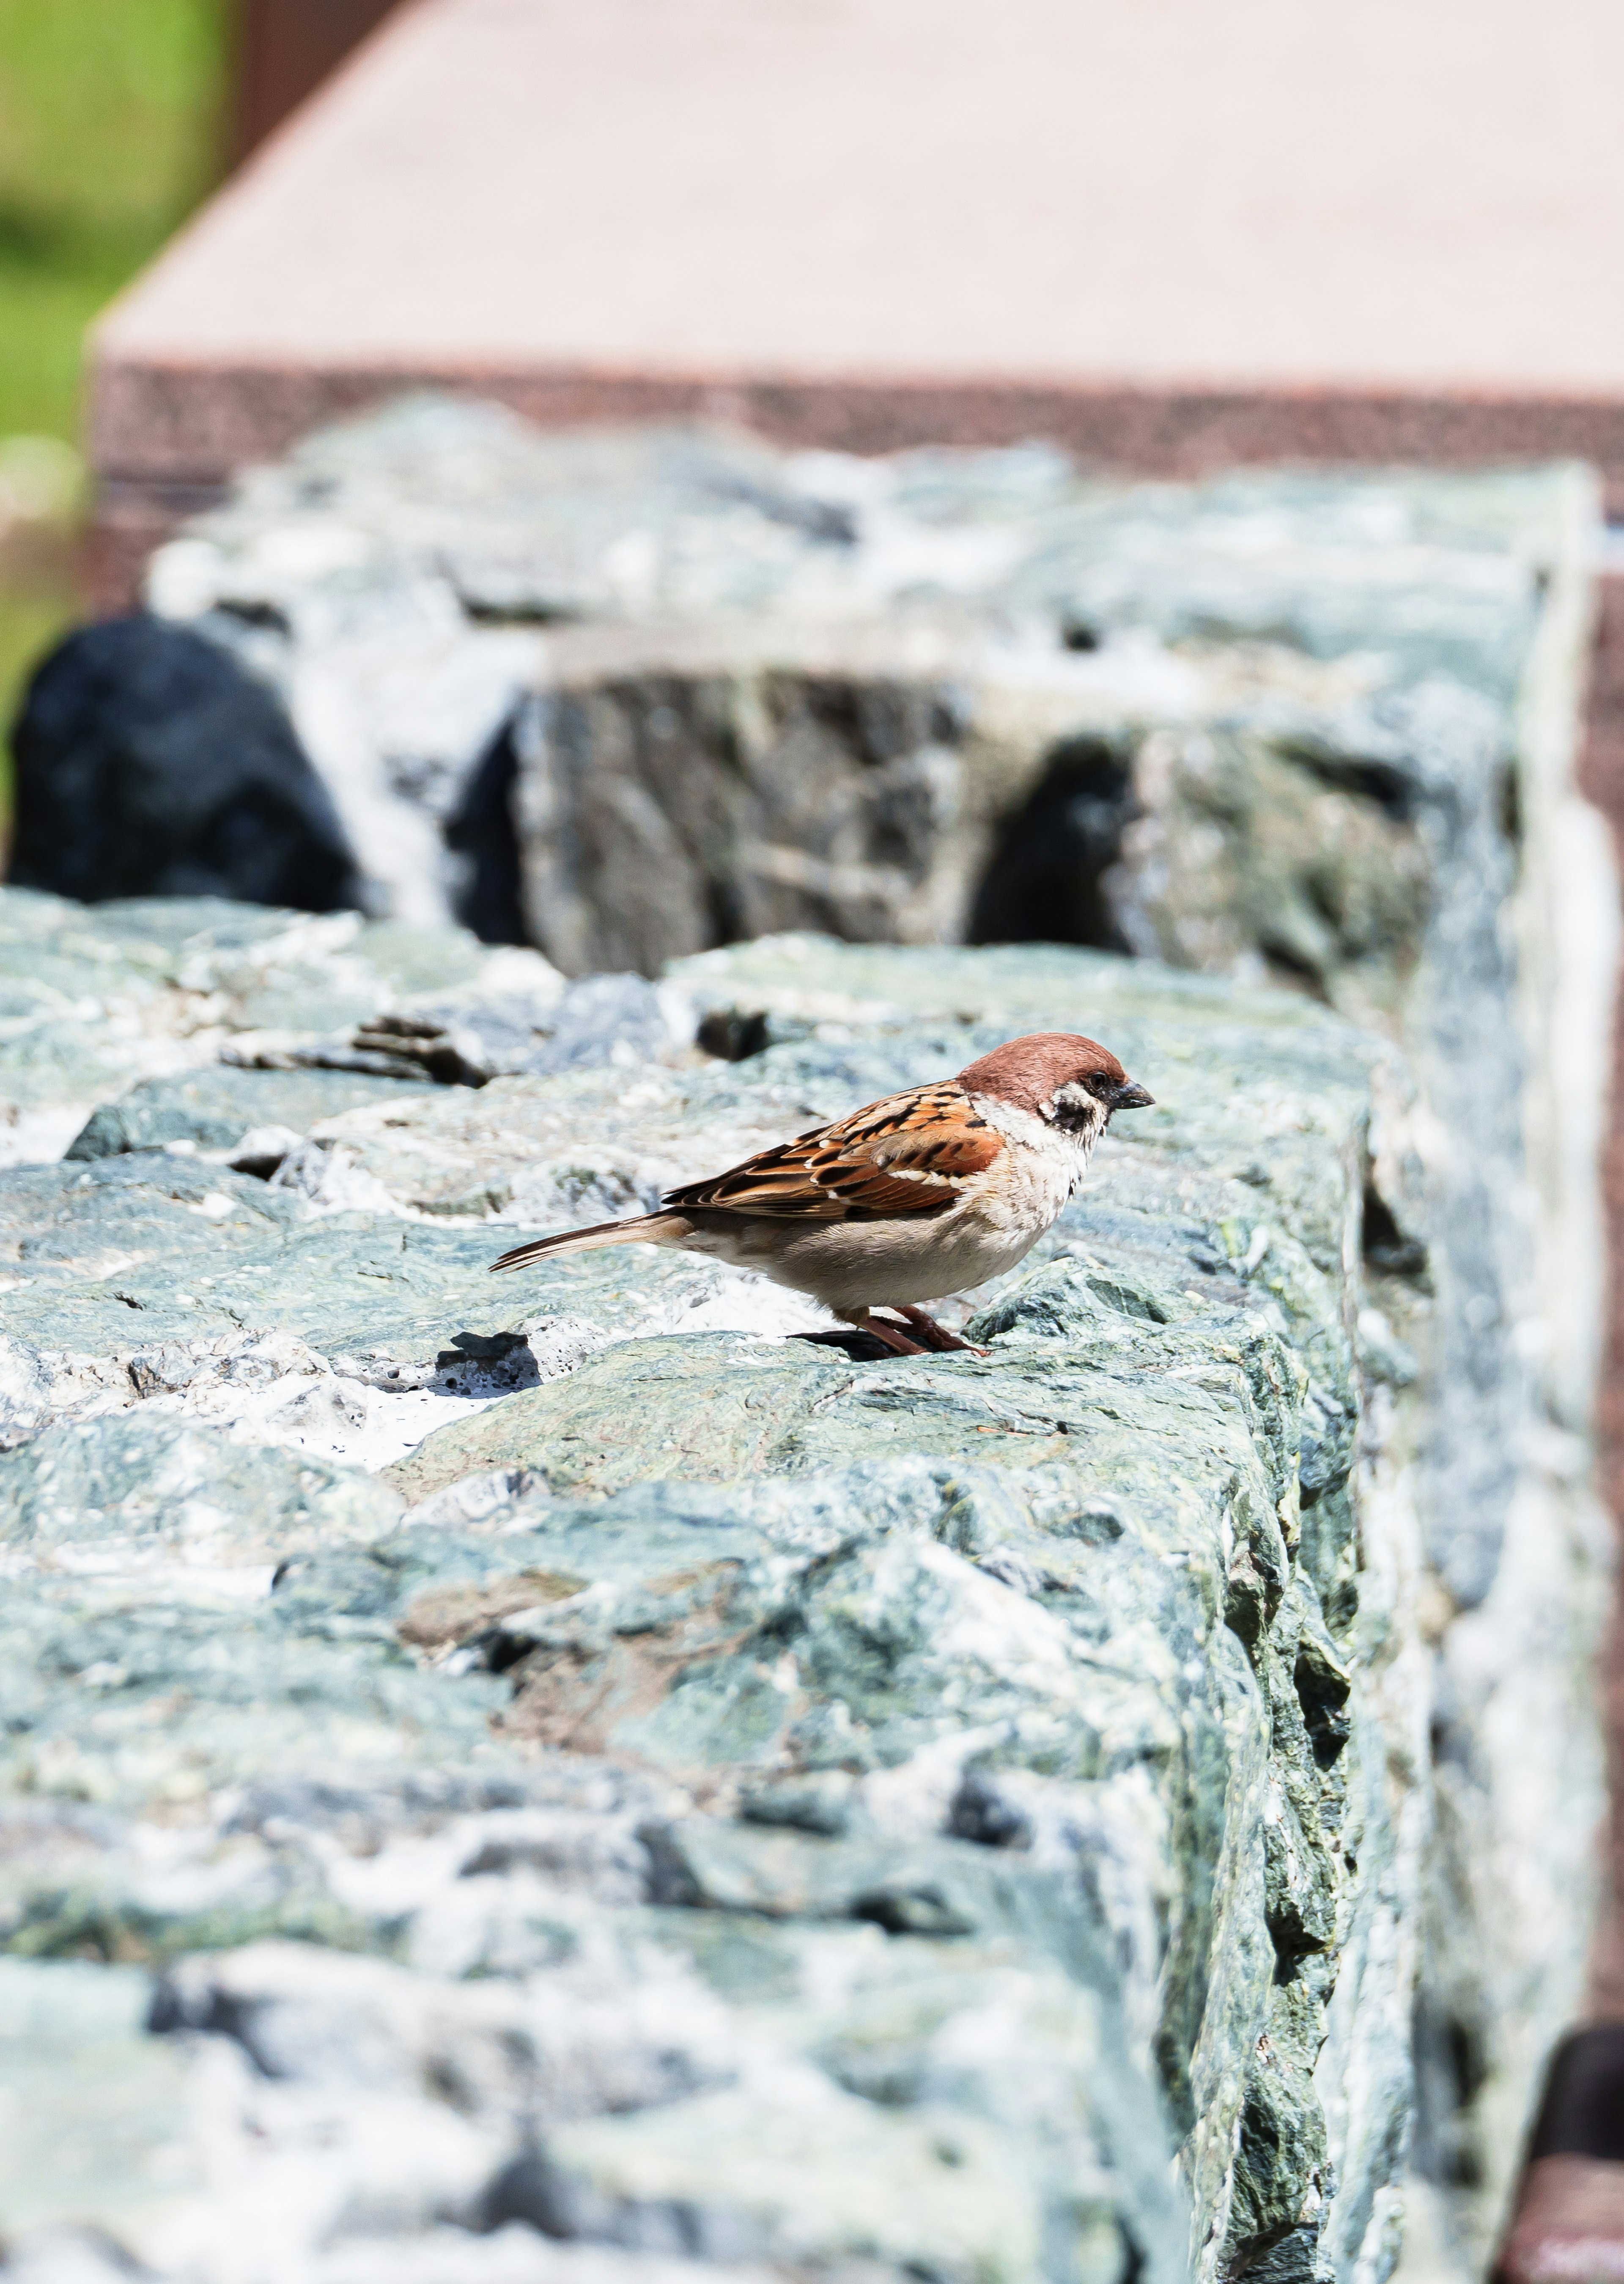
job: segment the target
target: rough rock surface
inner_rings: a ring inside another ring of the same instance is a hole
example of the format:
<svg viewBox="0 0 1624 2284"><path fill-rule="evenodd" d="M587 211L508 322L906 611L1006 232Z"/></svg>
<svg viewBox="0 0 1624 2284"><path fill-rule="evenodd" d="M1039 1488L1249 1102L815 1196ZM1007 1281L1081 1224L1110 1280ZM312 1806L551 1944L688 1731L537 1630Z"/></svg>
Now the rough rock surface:
<svg viewBox="0 0 1624 2284"><path fill-rule="evenodd" d="M618 2276L679 2260L864 2274L1115 2276L1134 2268L1378 2280L1392 2264L1412 2109L1420 2176L1455 2272L1471 2272L1513 2165L1530 2085L1578 1997L1600 1795L1587 1660L1602 1598L1588 1478L1600 1236L1593 1207L1613 890L1593 820L1570 794L1589 497L1572 472L1445 481L1257 478L1202 492L1084 486L1051 454L788 462L736 441L682 435L541 442L501 417L421 406L316 441L154 566L153 606L249 655L281 688L395 908L422 933L227 911L0 899L17 1015L0 1528L16 1568L12 1984L45 2146L89 2077L109 2087L105 2135L129 2166L88 2192L59 2163L16 2164L31 2200L12 2264L95 2274L101 2225L163 2274L505 2275L528 2248ZM1102 1151L1094 1179L1030 1271L974 1300L991 1363L849 1361L784 1337L820 1320L769 1287L680 1256L608 1254L553 1264L515 1292L483 1263L516 1230L599 1219L1019 1029L1063 1023L1100 1032L1152 1085L1162 1107ZM1149 956L861 947L807 935L718 950L740 932L807 926L843 936L1065 936ZM448 901L533 950L485 952L443 926Z"/></svg>
<svg viewBox="0 0 1624 2284"><path fill-rule="evenodd" d="M394 892L537 944L565 971L660 965L758 931L812 928L854 940L1071 939L1301 989L1403 1044L1419 1093L1407 1146L1420 1205L1373 1240L1399 1315L1422 1311L1428 1405L1413 1455L1435 1671L1436 1816L1422 2008L1419 2156L1468 2266L1487 2249L1542 2053L1580 1997L1600 1791L1588 1662L1597 1616L1598 1534L1585 1474L1602 1256L1593 1176L1617 908L1601 829L1570 794L1595 502L1581 471L1393 477L1252 474L1199 488L1110 486L1050 452L788 457L717 431L541 438L505 415L419 401L312 441L153 561L152 605L238 647L279 684L323 771L372 803L366 846L416 852ZM717 1006L707 1042L733 1052L765 1036L762 1008ZM1420 1224L1430 1236L1429 1292L1416 1287Z"/></svg>
<svg viewBox="0 0 1624 2284"><path fill-rule="evenodd" d="M1307 1004L1079 952L958 954L951 973L797 940L731 979L740 1004L759 998L775 957L845 1013L737 1063L687 1056L389 1094L322 1118L273 1182L231 1170L215 1146L122 1147L0 1176L9 1256L0 1533L7 1568L3 2021L29 2110L4 2200L22 2274L69 2275L105 2239L168 2277L506 2273L523 2225L642 2271L658 2257L837 2273L1172 2278L1267 2254L1282 2274L1385 2264L1408 2101L1408 1991L1424 1787L1422 1668L1402 1594L1414 1530L1387 1459L1393 1346L1353 1340L1373 1071L1401 1086L1385 1050ZM553 1263L517 1287L485 1274L502 1228L600 1214L706 1164L1085 1005L1165 1106L1118 1141L1030 1268L975 1299L989 1354L867 1365L782 1338L817 1312L734 1271L640 1249ZM110 2164L90 2179L56 2147L91 2081ZM239 1116L259 1087L289 1116L288 1071L222 1067Z"/></svg>
<svg viewBox="0 0 1624 2284"><path fill-rule="evenodd" d="M12 889L0 897L0 1165L51 1160L71 1146L76 1157L188 1143L207 1150L230 1148L253 1125L283 1128L296 1138L318 1115L392 1094L387 1080L482 1082L499 1069L562 1067L599 1055L639 1060L687 1043L693 1025L679 994L662 997L635 978L599 979L574 992L538 954L516 948L490 952L459 929L407 929L342 912L319 918L210 899L126 899L87 908L50 895ZM221 1057L288 1074L271 1085L243 1081L221 1063Z"/></svg>
<svg viewBox="0 0 1624 2284"><path fill-rule="evenodd" d="M638 967L773 929L817 928L857 940L1063 940L1158 953L1185 966L1268 967L1359 1013L1393 1006L1424 923L1436 817L1526 680L1557 562L1572 569L1593 504L1573 472L1388 478L1255 475L1197 488L1102 484L1043 445L987 454L787 455L726 430L655 429L545 436L497 408L421 398L320 434L156 555L147 582L153 610L231 647L276 684L368 864L375 898L406 920L466 919L482 934L536 943L568 973Z"/></svg>

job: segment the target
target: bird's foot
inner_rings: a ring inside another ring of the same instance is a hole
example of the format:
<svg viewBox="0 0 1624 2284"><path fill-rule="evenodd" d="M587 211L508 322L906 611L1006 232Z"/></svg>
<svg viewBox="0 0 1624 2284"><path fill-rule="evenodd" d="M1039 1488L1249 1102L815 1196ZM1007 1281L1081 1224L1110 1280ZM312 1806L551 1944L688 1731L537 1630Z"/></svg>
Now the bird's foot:
<svg viewBox="0 0 1624 2284"><path fill-rule="evenodd" d="M867 1310L855 1326L858 1331L882 1342L891 1353L900 1356L916 1356L928 1352L924 1339L911 1338L910 1330L889 1318Z"/></svg>
<svg viewBox="0 0 1624 2284"><path fill-rule="evenodd" d="M923 1310L915 1306L898 1306L897 1314L906 1320L911 1334L923 1349L938 1352L963 1351L985 1357L990 1351L966 1341L940 1326ZM867 1321L872 1326L875 1319L870 1318Z"/></svg>
<svg viewBox="0 0 1624 2284"><path fill-rule="evenodd" d="M989 1352L976 1347L942 1327L922 1309L900 1305L893 1315L869 1310L847 1319L844 1329L804 1334L794 1336L818 1344L841 1348L856 1361L874 1360L878 1353L910 1357L933 1352L961 1351L984 1356Z"/></svg>

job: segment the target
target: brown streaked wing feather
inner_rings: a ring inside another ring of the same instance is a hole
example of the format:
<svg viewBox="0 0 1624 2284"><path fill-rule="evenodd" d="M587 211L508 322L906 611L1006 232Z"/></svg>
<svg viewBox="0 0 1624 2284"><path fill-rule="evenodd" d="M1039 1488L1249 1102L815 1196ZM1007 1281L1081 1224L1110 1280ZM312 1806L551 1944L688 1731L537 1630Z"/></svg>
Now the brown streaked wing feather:
<svg viewBox="0 0 1624 2284"><path fill-rule="evenodd" d="M678 1208L703 1208L774 1216L836 1219L938 1215L953 1205L967 1182L992 1164L1004 1146L1000 1137L977 1116L962 1089L950 1082L885 1099L831 1124L759 1154L722 1175L666 1193L663 1204Z"/></svg>

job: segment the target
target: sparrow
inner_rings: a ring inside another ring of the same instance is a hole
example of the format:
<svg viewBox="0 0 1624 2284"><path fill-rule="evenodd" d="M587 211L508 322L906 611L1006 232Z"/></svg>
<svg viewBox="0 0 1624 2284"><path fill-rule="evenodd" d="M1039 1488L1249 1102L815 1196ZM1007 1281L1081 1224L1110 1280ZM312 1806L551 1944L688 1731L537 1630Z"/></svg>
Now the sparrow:
<svg viewBox="0 0 1624 2284"><path fill-rule="evenodd" d="M950 1078L903 1091L759 1153L721 1174L664 1193L660 1211L527 1241L490 1264L501 1272L547 1259L632 1241L678 1247L750 1270L815 1299L839 1319L899 1356L969 1347L916 1305L979 1285L1014 1268L1056 1218L1084 1177L1093 1147L1115 1112L1149 1107L1154 1099L1105 1047L1082 1036L1042 1032L1008 1042Z"/></svg>

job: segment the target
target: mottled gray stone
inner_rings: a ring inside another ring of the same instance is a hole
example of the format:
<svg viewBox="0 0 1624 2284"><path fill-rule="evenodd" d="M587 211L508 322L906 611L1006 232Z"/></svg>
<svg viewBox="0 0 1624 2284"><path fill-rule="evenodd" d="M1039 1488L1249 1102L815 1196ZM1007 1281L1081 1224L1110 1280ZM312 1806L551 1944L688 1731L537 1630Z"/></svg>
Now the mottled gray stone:
<svg viewBox="0 0 1624 2284"><path fill-rule="evenodd" d="M718 429L548 436L492 408L419 397L310 440L156 556L148 580L153 607L231 645L279 685L383 892L408 919L446 913L479 886L479 821L499 817L515 767L528 929L569 971L660 962L727 936L800 927L909 940L963 935L1021 804L1035 793L1051 815L1031 873L1044 901L1066 903L1065 866L1097 873L1110 854L1073 797L1104 804L1107 844L1132 811L1119 779L1150 730L1241 720L1263 746L1267 792L1288 791L1279 847L1258 835L1264 902L1288 911L1279 951L1343 932L1354 966L1372 923L1409 917L1416 874L1371 898L1369 858L1393 855L1354 774L1333 817L1298 735L1381 685L1442 675L1508 697L1537 632L1542 561L1565 546L1562 489L1542 472L1458 477L1237 476L1199 490L1102 485L1042 445L979 454L914 452L876 462L785 453ZM1294 819L1352 840L1352 864L1291 847ZM513 727L526 686L542 693Z"/></svg>
<svg viewBox="0 0 1624 2284"><path fill-rule="evenodd" d="M647 2250L694 2211L686 2245L708 2257L921 2263L1115 2278L1128 2239L1150 2273L1185 2271L1165 2155L1179 2144L1207 2273L1236 2210L1254 2233L1316 2213L1327 2169L1279 2164L1237 2203L1233 2157L1272 1991L1333 1957L1350 1883L1339 1854L1347 1662L1295 1557L1303 1514L1345 1505L1317 1542L1332 1569L1351 1558L1355 1355L1345 1325L1370 1076L1387 1052L1307 1005L1078 953L953 955L953 1018L909 1018L907 954L857 954L895 988L875 1007L821 946L781 952L797 971L824 960L847 1015L745 1061L507 1079L362 1106L317 1126L327 1175L374 1185L365 1211L155 1150L4 1177L19 1332L47 1362L70 1417L0 1460L13 1568L7 1709L20 1826L3 1905L13 1951L176 1959L176 1991L255 1990L259 1939L293 1936L393 1955L414 2006L473 1968L529 1992L577 1953L583 1915L694 1962L735 2037L770 2022L772 2057L714 2087L577 2106L531 2160L499 2101L471 2163L490 2210ZM1024 1272L989 1295L974 1328L993 1352L875 1366L749 1333L751 1280L734 1279L741 1330L681 1332L728 1276L678 1255L600 1254L492 1285L493 1230L457 1225L470 1207L522 1221L587 1147L602 1184L803 1125L1085 1003L1159 1095ZM426 1398L459 1414L378 1482L282 1443L237 1443L270 1377L385 1409ZM162 2034L257 2039L270 1998L175 1998ZM1322 1989L1294 2016L1293 2089L1312 2116ZM918 2237L944 2133L960 2152L938 2252ZM136 1835L184 1803L188 1819L156 1863ZM922 1947L918 2008L898 2008L907 1947ZM757 2193L744 2153L765 2139L781 2170ZM496 1368L519 1356L533 1382L494 1401ZM288 2029L290 2068L317 2069L306 2031ZM471 2068L460 2030L438 2069Z"/></svg>
<svg viewBox="0 0 1624 2284"><path fill-rule="evenodd" d="M205 1151L233 1154L251 1130L279 1127L299 1137L320 1119L365 1103L393 1100L399 1091L391 1081L355 1074L310 1070L293 1072L249 1070L213 1063L199 1070L140 1083L117 1099L96 1109L63 1154L67 1162L86 1162L127 1152L165 1148L182 1141Z"/></svg>
<svg viewBox="0 0 1624 2284"><path fill-rule="evenodd" d="M1422 481L1251 478L1199 491L1086 486L1047 452L798 463L724 439L538 440L502 421L424 408L319 441L157 565L154 593L280 678L323 765L372 790L410 918L462 896L472 791L528 838L529 929L567 971L677 962L667 986L592 978L608 1027L530 954L404 927L310 941L279 915L71 910L0 895L20 997L15 1100L76 1113L224 1052L171 1134L152 1085L98 1121L137 1149L0 1177L0 1511L8 1576L4 1943L40 1967L90 1956L157 1975L157 2012L106 2073L108 2116L181 2186L159 2219L129 2184L40 2176L23 2257L66 2284L110 2241L176 2284L490 2272L551 2229L584 2277L754 2263L845 2279L1299 2276L1378 2284L1395 2257L1420 1970L1424 2150L1479 2174L1453 2206L1467 2257L1509 2171L1539 2053L1577 1989L1597 1777L1584 1662L1597 1596L1585 1459L1597 1311L1588 1128L1601 1087L1604 864L1569 793L1588 495L1570 473ZM948 1307L992 1352L867 1364L786 1341L819 1312L707 1262L631 1248L487 1278L515 1234L647 1207L663 1189L1033 1027L1101 1035L1156 1093L1021 1273ZM65 2028L43 2067L41 2116L71 2114L90 2031ZM252 1148L204 1122L286 1083ZM935 942L1043 930L1154 956ZM1464 2105L1437 2067L1469 2032L1486 2088ZM162 2083L216 2119L208 2141L143 2085ZM291 1087L374 1081L346 1107Z"/></svg>
<svg viewBox="0 0 1624 2284"><path fill-rule="evenodd" d="M684 993L632 974L589 975L567 985L545 961L521 950L493 956L484 976L451 995L420 994L361 1023L351 1034L326 1038L289 1035L234 1043L226 1052L229 1060L263 1070L325 1070L478 1088L497 1077L608 1068L623 1072L677 1059L694 1044L694 1013ZM526 989L501 989L503 982L526 982Z"/></svg>
<svg viewBox="0 0 1624 2284"><path fill-rule="evenodd" d="M130 1107L128 1133L111 1101L128 1086L215 1065L226 1041L241 1035L319 1035L351 1027L420 995L473 985L477 995L510 988L515 958L525 976L558 982L536 955L485 952L472 937L453 927L410 929L345 913L315 917L207 899L140 899L85 907L30 890L0 888L0 1164L56 1160L98 1109L104 1114L92 1138L101 1149L176 1139L204 1141L233 1115L217 1092L189 1122L184 1094L139 1095ZM199 1083L212 1090L231 1085L214 1076Z"/></svg>

